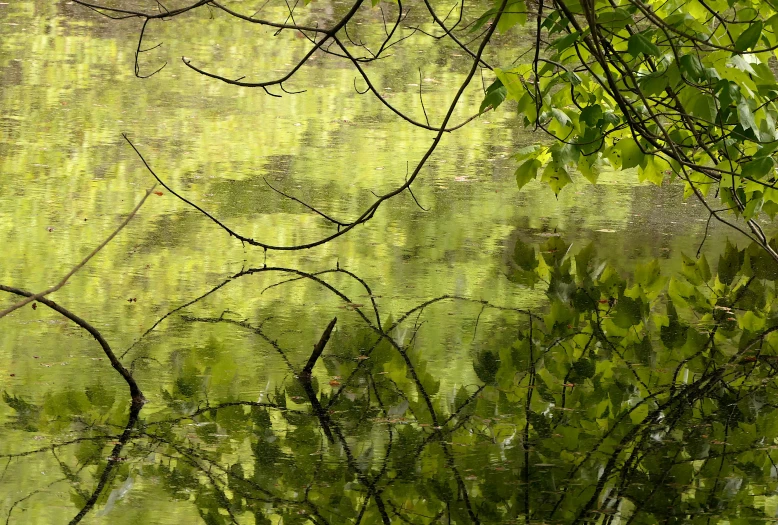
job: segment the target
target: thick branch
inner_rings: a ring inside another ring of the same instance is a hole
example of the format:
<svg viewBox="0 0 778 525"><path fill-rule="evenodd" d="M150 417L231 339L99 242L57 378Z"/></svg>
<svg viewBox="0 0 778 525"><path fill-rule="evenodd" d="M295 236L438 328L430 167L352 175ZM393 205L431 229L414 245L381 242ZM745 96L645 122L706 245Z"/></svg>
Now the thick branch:
<svg viewBox="0 0 778 525"><path fill-rule="evenodd" d="M133 407L137 406L140 407L146 402L141 391L136 382L128 370L123 366L114 353L108 343L97 329L83 319L49 299L39 297L38 301L61 314L75 323L90 333L99 343L112 366L122 377L129 386ZM37 294L16 288L7 286L0 284L0 290L17 295L27 297L33 297Z"/></svg>
<svg viewBox="0 0 778 525"><path fill-rule="evenodd" d="M300 379L310 381L312 370L330 338L332 332L337 321L337 316L331 321L326 328L317 344L315 345L312 353L307 363L299 375Z"/></svg>

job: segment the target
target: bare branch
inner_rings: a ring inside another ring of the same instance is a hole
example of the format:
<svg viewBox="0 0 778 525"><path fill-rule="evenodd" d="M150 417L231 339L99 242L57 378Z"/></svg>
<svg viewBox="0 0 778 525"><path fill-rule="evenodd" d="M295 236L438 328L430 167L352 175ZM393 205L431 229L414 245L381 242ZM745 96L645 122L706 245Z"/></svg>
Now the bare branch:
<svg viewBox="0 0 778 525"><path fill-rule="evenodd" d="M285 197L298 203L309 209L322 217L328 221L339 226L346 226L348 223L335 219L327 215L322 212L299 199L293 196L289 195L274 187L263 177L264 182L274 191Z"/></svg>
<svg viewBox="0 0 778 525"><path fill-rule="evenodd" d="M445 132L450 131L447 126L465 90L469 86L481 63L480 59L496 28L499 19L508 1L504 0L495 16L495 22L489 26L476 54L475 58L467 75L457 91L431 144L417 164L410 176L403 184L377 198L358 218L342 227L339 224L336 232L312 242L294 245L275 245L253 239L236 232L200 207L177 193L160 179L139 151L125 134L125 138L138 155L146 167L159 183L174 195L197 210L210 219L230 235L244 243L268 250L289 251L309 249L322 245L344 235L355 227L366 222L372 218L381 205L407 189L411 186L438 146ZM336 29L332 29L329 34L347 55L351 56L335 34ZM338 28L347 22L348 15L335 27ZM361 68L352 56L352 62L362 72ZM291 71L287 76L291 76Z"/></svg>
<svg viewBox="0 0 778 525"><path fill-rule="evenodd" d="M38 297L37 300L41 303L56 311L72 321L87 331L97 340L114 369L121 375L129 387L133 406L137 405L141 406L146 402L140 389L130 373L119 361L108 343L99 331L86 321L58 304L44 297ZM20 289L0 284L0 290L17 295L30 298L39 295Z"/></svg>

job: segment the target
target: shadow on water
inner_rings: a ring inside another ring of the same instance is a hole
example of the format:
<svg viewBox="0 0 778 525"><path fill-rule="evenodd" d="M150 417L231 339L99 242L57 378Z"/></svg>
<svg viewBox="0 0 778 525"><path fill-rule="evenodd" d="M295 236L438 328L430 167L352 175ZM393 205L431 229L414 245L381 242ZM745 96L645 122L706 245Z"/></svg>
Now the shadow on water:
<svg viewBox="0 0 778 525"><path fill-rule="evenodd" d="M27 522L52 508L72 521L138 519L145 512L200 517L204 523L693 523L774 521L778 507L778 469L773 458L778 430L774 401L778 368L775 270L762 250L728 245L713 269L704 256L684 259L681 271L665 276L656 260L638 266L626 277L591 245L574 252L562 237L552 236L535 245L516 239L509 274L517 289L534 286L545 290L544 306L528 311L452 295L431 298L393 319L383 312L368 283L342 267L313 273L278 267L247 268L160 318L121 358L145 392L159 392L154 402L128 404L125 392L98 378L84 392L73 389L50 392L36 405L20 393L4 393L3 400L15 413L6 430L27 435L28 442L45 433L57 438L47 444L4 455L3 479L34 478L35 488L20 494L4 509L8 523ZM258 275L274 279L263 291L308 283L340 302L350 321L321 319L315 328L294 340L315 342L313 349L291 348L274 333L274 321L219 307L231 287L246 286ZM465 305L477 312L475 322L462 320L461 344L471 346L472 383L447 384L429 364L423 334L430 311ZM178 330L239 332L240 339L211 339L195 348L175 351L168 366L146 357L144 339L163 323L177 323ZM264 383L263 366L281 371L252 399L234 389L236 369L248 368L232 345L248 344L266 351L252 377ZM341 284L348 281L370 299L357 304ZM168 378L157 372L163 365L173 371Z"/></svg>

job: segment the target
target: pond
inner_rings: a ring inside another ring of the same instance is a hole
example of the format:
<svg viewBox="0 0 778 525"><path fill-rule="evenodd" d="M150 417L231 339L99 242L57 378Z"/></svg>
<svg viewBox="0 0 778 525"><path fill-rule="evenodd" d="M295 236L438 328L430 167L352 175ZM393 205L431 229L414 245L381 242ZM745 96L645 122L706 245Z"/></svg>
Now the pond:
<svg viewBox="0 0 778 525"><path fill-rule="evenodd" d="M572 523L753 523L778 521L775 301L775 267L731 230L709 221L704 207L683 197L683 185L642 185L633 171L604 173L596 186L579 180L557 195L536 182L517 190L515 151L548 138L524 129L514 107L488 112L445 137L413 187L382 207L371 220L326 245L303 251L266 251L240 242L159 185L132 222L51 299L98 330L143 393L144 402L131 405L126 382L88 331L38 300L0 319L0 511L9 523ZM362 88L354 70L331 56L316 54L287 88L306 92L273 97L258 89L235 87L198 75L181 62L182 55L232 78L286 71L311 45L305 38L240 24L214 10L148 24L146 51L138 62L146 80L133 75L140 20L111 21L70 2L0 1L0 284L37 292L53 285L116 228L155 181L121 133L128 137L167 185L243 235L283 246L311 242L336 231L332 224L283 192L336 218L355 218L380 194L400 185L435 134L406 124ZM440 122L471 61L458 48L415 33L372 71L381 95L420 121ZM476 115L484 94L478 80L466 90L453 121ZM350 6L337 2L305 7L325 23ZM490 52L494 63L512 61L508 44L524 37L508 34ZM382 12L365 6L361 38L370 38ZM286 6L266 6L267 17L284 20ZM404 24L432 24L418 13ZM20 299L7 294L0 309Z"/></svg>

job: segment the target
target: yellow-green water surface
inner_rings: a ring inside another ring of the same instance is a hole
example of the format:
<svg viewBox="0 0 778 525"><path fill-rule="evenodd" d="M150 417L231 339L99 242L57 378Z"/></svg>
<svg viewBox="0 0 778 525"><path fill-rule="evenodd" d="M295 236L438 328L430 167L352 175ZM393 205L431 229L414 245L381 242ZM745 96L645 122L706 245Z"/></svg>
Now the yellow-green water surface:
<svg viewBox="0 0 778 525"><path fill-rule="evenodd" d="M624 276L655 259L669 275L683 268L681 253L694 257L708 222L703 208L682 198L681 186L642 186L630 172L604 175L597 186L577 182L558 195L535 183L517 191L512 153L543 138L523 129L513 108L501 108L446 136L413 187L422 211L407 192L383 206L370 221L325 246L297 252L269 252L243 245L160 186L125 230L51 298L95 325L131 372L147 397L138 428L118 459L109 456L127 421L127 388L89 333L43 306L27 306L0 321L0 518L12 523L68 523L86 503L108 462L118 463L85 523L382 523L473 523L574 522L575 504L554 514L540 503L534 516L523 507L532 465L538 503L564 491L594 491L599 473L587 464L569 487L546 471L555 461L532 456L523 431L565 444L556 459L563 470L601 444L583 438L648 396L627 372L607 370L600 357L596 375L583 372L581 348L553 359L578 366L580 391L610 380L597 414L578 426L546 426L525 414L549 414L575 390L558 380L557 392L528 400L525 372L491 374L486 352L507 359L527 350L513 339L528 328L527 310L544 316L546 284L516 277L516 245L537 246L539 255L557 238L572 255L592 243L600 257ZM257 90L230 86L195 74L180 61L183 55L228 77L279 75L311 45L289 31L278 36L205 10L171 21L150 23L145 39L149 46L164 43L140 58L141 74L167 67L146 80L132 74L140 20L111 21L71 2L0 1L0 283L36 292L54 284L119 224L154 181L122 136L125 132L168 185L247 237L282 245L313 241L335 230L318 215L273 191L268 184L342 219L355 218L379 194L399 185L435 135L404 123L370 95L355 92L355 70L335 58L317 54L287 88L307 91L275 98ZM421 121L420 87L430 122L439 122L471 63L458 49L416 33L370 71L384 97ZM749 490L747 460L724 467L712 492L724 494L706 507L711 522L744 515L740 508L758 508L774 517L776 502L763 484ZM644 468L630 478L654 486L689 485L666 504L679 505L711 489L705 457L671 452L698 469L684 481L658 481ZM600 522L618 510L628 517L645 495L615 484L600 502ZM338 319L325 353L313 369L312 396L295 377L333 317ZM477 112L483 96L480 79L468 88L452 120L459 122ZM703 252L715 263L729 232L712 223ZM337 2L306 7L321 21L329 20L348 7ZM710 444L702 422L694 439L726 457L725 438ZM492 62L509 61L512 36L489 51ZM721 416L719 432L757 424L744 417L734 423ZM678 367L678 358L670 364L647 360L642 370ZM379 9L363 8L366 27L380 19ZM284 19L285 5L269 5L266 16ZM751 462L775 478L765 455ZM376 334L397 322L390 344ZM647 432L654 405L641 432L660 444L664 437ZM708 371L680 367L679 373L701 377ZM469 404L479 407L465 419L455 415ZM546 351L560 348L550 331ZM419 14L407 24L432 24ZM0 309L19 298L0 296ZM483 389L485 378L501 385ZM209 413L207 407L236 403ZM576 410L588 411L584 397Z"/></svg>

